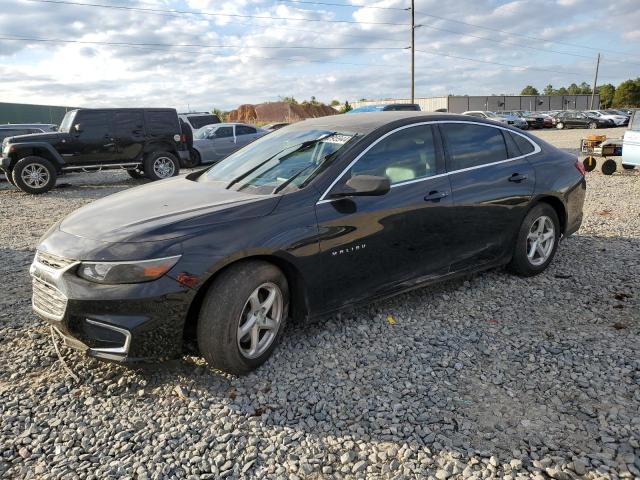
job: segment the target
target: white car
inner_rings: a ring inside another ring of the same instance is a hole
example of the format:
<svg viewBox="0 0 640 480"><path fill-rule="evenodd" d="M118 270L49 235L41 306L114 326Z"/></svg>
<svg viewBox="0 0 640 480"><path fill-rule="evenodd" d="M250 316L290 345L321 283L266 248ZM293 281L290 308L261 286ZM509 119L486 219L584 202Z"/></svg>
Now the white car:
<svg viewBox="0 0 640 480"><path fill-rule="evenodd" d="M617 114L612 114L602 110L590 110L584 112L587 114L593 115L599 118L608 119L613 121L616 126L621 126L628 125L629 121L629 117L623 115Z"/></svg>
<svg viewBox="0 0 640 480"><path fill-rule="evenodd" d="M640 167L640 114L637 110L633 115L630 122L629 129L625 131L622 150L622 164L625 169L632 169L636 167Z"/></svg>

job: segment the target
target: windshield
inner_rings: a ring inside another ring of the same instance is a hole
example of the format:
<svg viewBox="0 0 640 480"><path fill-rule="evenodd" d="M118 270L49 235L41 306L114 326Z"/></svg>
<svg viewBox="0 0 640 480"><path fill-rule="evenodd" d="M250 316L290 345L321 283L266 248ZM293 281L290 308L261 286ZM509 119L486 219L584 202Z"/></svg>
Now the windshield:
<svg viewBox="0 0 640 480"><path fill-rule="evenodd" d="M69 133L71 127L73 123L75 116L77 112L78 111L74 110L66 113L66 114L62 121L58 130L59 132L68 133Z"/></svg>
<svg viewBox="0 0 640 480"><path fill-rule="evenodd" d="M301 188L326 166L339 150L356 135L316 129L305 130L285 128L263 137L232 154L212 167L197 180L201 182L216 182L222 184L225 188L239 191L246 190L258 194L269 194Z"/></svg>

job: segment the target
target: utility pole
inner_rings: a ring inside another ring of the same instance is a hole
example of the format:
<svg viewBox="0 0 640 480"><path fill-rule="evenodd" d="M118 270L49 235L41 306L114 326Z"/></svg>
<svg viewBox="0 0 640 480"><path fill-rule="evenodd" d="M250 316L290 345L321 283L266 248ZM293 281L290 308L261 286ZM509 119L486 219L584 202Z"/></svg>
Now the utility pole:
<svg viewBox="0 0 640 480"><path fill-rule="evenodd" d="M414 88L415 72L415 10L415 0L411 0L411 84L410 88L411 94L411 102L413 105L415 94Z"/></svg>
<svg viewBox="0 0 640 480"><path fill-rule="evenodd" d="M592 91L590 102L590 109L594 109L594 101L597 83L599 66L600 58L600 53L598 53L596 66L595 75Z"/></svg>

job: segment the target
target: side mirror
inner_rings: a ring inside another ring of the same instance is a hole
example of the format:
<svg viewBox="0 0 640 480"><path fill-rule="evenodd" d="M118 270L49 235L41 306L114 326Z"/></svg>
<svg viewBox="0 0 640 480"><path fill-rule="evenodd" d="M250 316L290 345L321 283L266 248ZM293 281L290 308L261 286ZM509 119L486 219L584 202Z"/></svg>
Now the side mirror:
<svg viewBox="0 0 640 480"><path fill-rule="evenodd" d="M76 133L80 133L82 132L82 128L80 123L76 124L75 124L73 128Z"/></svg>
<svg viewBox="0 0 640 480"><path fill-rule="evenodd" d="M331 198L337 198L353 196L380 196L384 195L390 191L390 180L386 177L367 175L355 175L348 180L342 187L331 193Z"/></svg>

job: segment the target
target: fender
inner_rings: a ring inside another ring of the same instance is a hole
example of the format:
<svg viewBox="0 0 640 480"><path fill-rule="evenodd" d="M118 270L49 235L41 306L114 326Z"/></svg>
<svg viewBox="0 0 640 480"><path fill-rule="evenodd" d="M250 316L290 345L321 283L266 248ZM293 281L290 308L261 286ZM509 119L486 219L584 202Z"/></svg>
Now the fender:
<svg viewBox="0 0 640 480"><path fill-rule="evenodd" d="M10 166L11 167L19 160L29 155L33 155L40 156L51 161L59 166L63 166L66 163L63 156L50 144L45 142L24 142L22 143L11 143L12 149L11 153L9 155L12 160ZM24 151L31 151L28 155L24 155ZM44 149L45 155L41 154Z"/></svg>
<svg viewBox="0 0 640 480"><path fill-rule="evenodd" d="M143 154L144 154L156 151L167 151L179 157L178 151L175 145L173 145L169 142L160 140L161 141L154 141L146 143L143 148Z"/></svg>

